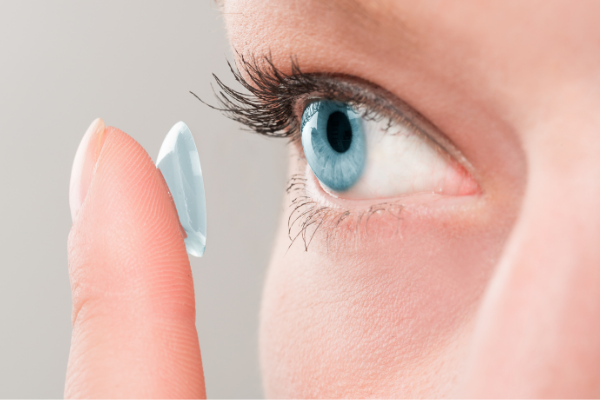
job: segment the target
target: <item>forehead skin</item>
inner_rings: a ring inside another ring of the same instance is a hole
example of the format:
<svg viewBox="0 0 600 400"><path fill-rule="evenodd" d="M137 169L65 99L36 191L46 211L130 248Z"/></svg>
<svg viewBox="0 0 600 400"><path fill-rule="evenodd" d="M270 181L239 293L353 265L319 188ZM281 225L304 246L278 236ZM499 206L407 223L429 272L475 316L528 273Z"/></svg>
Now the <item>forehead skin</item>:
<svg viewBox="0 0 600 400"><path fill-rule="evenodd" d="M463 362L453 357L451 347L464 358L459 339L474 320L470 310L477 307L495 265L508 265L503 252L506 241L513 259L524 258L521 247L539 250L530 254L533 267L561 258L547 250L568 247L579 254L580 266L600 262L600 254L592 253L599 233L589 226L600 226L600 214L596 211L599 189L588 182L600 181L600 142L597 138L600 127L600 2L584 1L321 1L237 0L224 3L224 15L233 47L241 53L259 57L270 54L277 68L289 71L291 55L296 57L303 72L328 72L346 74L372 82L406 101L443 131L473 166L473 173L483 192L480 207L466 218L452 214L414 222L406 220L405 241L368 245L351 255L327 255L316 246L307 253L286 248L290 243L282 232L269 273L263 305L262 350L268 395L301 397L344 397L389 396L427 397L451 394L457 377L444 371L461 369ZM544 270L527 270L519 275L526 295L507 310L514 314L524 298L536 298L533 293ZM435 361L426 361L422 351L443 340L430 334L436 330L445 332L447 347ZM394 329L404 329L403 344L383 337ZM565 311L560 326L581 326L564 322L579 314ZM570 280L590 284L599 281L566 274ZM388 386L378 378L387 372L397 380ZM460 330L452 324L464 315L466 329ZM343 291L354 285L358 288L351 298ZM406 276L413 272L420 275L408 284ZM368 355L380 349L384 353L376 359ZM372 283L372 293L358 290ZM547 261L534 258L540 254L548 255ZM350 368L360 372L355 375L345 374ZM506 369L518 365L507 361ZM551 398L562 392L547 392ZM453 278L457 285L446 288ZM355 383L364 382L363 392ZM561 296L571 292L561 288ZM436 254L427 260L423 254Z"/></svg>
<svg viewBox="0 0 600 400"><path fill-rule="evenodd" d="M364 76L406 99L423 95L414 92L427 80L434 78L459 87L469 98L492 105L515 124L526 124L532 109L511 110L515 98L532 103L539 103L539 94L561 82L570 86L588 80L591 75L598 77L600 35L596 16L600 14L600 2L504 1L374 1L240 1L225 2L224 13L233 48L258 55L272 54L277 65L285 70L291 55L296 56L305 71L333 72ZM545 112L540 108L552 106L537 104L538 112ZM416 83L408 84L416 78Z"/></svg>

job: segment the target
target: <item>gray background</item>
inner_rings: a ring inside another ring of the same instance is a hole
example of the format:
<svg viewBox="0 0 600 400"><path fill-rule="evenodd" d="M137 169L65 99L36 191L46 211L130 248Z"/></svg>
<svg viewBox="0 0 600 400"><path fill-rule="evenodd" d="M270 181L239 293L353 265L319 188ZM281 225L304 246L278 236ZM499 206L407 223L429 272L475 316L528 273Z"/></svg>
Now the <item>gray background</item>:
<svg viewBox="0 0 600 400"><path fill-rule="evenodd" d="M100 117L136 138L154 159L163 138L174 123L183 119L190 127L199 146L206 187L208 208L208 246L205 258L192 260L197 300L197 322L209 397L262 397L257 356L257 317L263 276L268 260L285 182L286 162L285 143L242 132L239 126L197 102L187 91L192 90L204 98L213 100L210 85L212 71L230 82L225 61L231 59L221 15L211 0L181 1L18 1L0 1L0 119L1 139L0 258L0 397L62 397L70 339L71 294L67 272L66 242L71 223L68 202L69 177L72 160L81 137L94 118Z"/></svg>

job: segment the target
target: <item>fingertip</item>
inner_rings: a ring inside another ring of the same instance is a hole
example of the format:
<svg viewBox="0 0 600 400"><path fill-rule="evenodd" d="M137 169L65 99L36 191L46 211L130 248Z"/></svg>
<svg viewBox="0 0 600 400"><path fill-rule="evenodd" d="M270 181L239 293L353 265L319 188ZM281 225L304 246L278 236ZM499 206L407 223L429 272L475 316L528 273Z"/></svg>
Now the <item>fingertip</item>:
<svg viewBox="0 0 600 400"><path fill-rule="evenodd" d="M69 238L69 271L73 295L73 335L65 393L70 396L85 397L201 397L205 395L201 358L195 323L195 302L191 270L176 210L164 179L144 149L130 136L113 127L104 127L102 135L90 134L85 150L94 164L86 194L79 208Z"/></svg>

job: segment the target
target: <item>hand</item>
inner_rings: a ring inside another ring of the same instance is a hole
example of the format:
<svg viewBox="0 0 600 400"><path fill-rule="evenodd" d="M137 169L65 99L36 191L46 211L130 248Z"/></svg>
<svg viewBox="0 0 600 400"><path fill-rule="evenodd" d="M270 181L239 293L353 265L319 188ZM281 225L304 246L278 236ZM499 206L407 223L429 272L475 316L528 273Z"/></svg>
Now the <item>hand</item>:
<svg viewBox="0 0 600 400"><path fill-rule="evenodd" d="M163 178L144 149L128 135L112 127L105 128L102 119L96 119L88 129L77 151L71 176L70 201L73 223L68 242L69 270L73 300L72 324L73 330L65 388L65 397L106 398L157 397L206 398L200 349L195 324L194 290L191 271L176 210Z"/></svg>

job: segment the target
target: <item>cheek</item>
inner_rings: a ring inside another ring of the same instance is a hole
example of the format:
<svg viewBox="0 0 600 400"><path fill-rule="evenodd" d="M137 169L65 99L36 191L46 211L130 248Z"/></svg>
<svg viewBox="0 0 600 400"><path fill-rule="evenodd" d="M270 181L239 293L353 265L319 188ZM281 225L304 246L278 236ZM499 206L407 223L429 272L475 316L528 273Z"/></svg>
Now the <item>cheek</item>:
<svg viewBox="0 0 600 400"><path fill-rule="evenodd" d="M437 396L448 392L464 358L463 342L468 338L469 323L504 242L511 221L498 222L502 215L488 215L484 218L467 217L484 212L464 212L462 220L454 213L421 211L407 206L398 220L384 214L369 221L368 232L361 234L341 226L335 232L318 231L307 252L302 243L297 242L288 250L287 226L283 227L267 279L263 302L261 328L261 355L266 390L269 397L350 397Z"/></svg>

